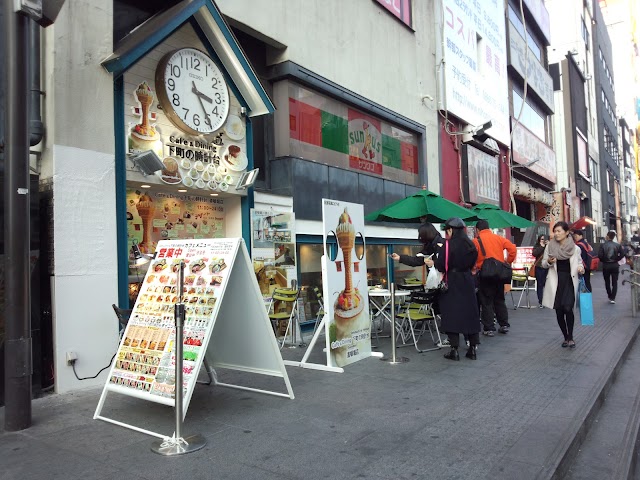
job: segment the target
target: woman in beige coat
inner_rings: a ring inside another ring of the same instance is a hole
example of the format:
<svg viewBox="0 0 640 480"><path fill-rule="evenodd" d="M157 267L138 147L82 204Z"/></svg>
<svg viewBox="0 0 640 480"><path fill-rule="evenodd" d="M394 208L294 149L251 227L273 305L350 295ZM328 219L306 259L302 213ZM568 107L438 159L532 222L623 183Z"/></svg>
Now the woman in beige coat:
<svg viewBox="0 0 640 480"><path fill-rule="evenodd" d="M579 274L584 274L584 267L582 263L580 247L576 246L572 238L569 234L569 225L565 222L559 222L554 225L553 232L553 237L546 246L541 264L544 268L548 268L548 273L543 295L543 306L554 309L556 313L557 320L564 337L561 347L575 348L576 344L573 339L573 327L577 311L576 306L578 296Z"/></svg>

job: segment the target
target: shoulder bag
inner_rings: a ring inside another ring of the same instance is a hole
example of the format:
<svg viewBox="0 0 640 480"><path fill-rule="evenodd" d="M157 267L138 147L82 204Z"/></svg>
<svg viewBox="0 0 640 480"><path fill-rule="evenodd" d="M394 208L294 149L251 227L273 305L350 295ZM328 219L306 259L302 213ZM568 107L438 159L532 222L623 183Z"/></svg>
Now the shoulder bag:
<svg viewBox="0 0 640 480"><path fill-rule="evenodd" d="M479 279L488 281L499 282L504 284L511 283L512 275L512 269L510 265L502 260L502 262L494 258L485 256L487 255L482 242L482 238L478 237L478 242L480 246L482 254L485 258L479 272Z"/></svg>

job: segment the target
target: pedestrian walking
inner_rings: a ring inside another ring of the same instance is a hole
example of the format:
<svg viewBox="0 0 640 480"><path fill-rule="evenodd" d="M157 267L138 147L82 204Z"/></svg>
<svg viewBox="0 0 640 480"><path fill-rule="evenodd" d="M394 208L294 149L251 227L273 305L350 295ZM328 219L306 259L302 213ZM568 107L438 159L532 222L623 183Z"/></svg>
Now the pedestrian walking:
<svg viewBox="0 0 640 480"><path fill-rule="evenodd" d="M494 317L499 325L498 333L506 334L509 330L508 313L505 300L504 283L498 280L491 280L478 278L478 294L481 306L481 319L483 327L483 334L487 336L494 336L495 329L494 322ZM512 263L515 259L517 251L515 245L507 239L490 231L487 220L479 220L476 225L477 237L473 241L478 252L476 271L479 273L486 258L494 258L502 262ZM505 261L505 251L508 253Z"/></svg>
<svg viewBox="0 0 640 480"><path fill-rule="evenodd" d="M581 252L581 258L583 262L584 268L584 281L587 288L589 292L592 292L591 281L590 283L591 271L591 257L590 253L593 249L586 239L583 230L574 230L573 235L574 243L580 248Z"/></svg>
<svg viewBox="0 0 640 480"><path fill-rule="evenodd" d="M544 233L538 236L535 246L533 248L532 254L535 258L534 267L535 265L535 272L537 295L539 303L539 308L544 308L542 302L544 288L548 271L546 268L542 267L542 260L545 248L548 242L548 237Z"/></svg>
<svg viewBox="0 0 640 480"><path fill-rule="evenodd" d="M579 275L585 272L582 264L581 251L569 234L569 225L562 221L556 223L553 228L553 238L549 241L543 256L542 265L549 270L543 296L543 306L556 310L556 317L564 339L562 347L575 348L576 344L573 338L573 329L576 315L575 311L579 279Z"/></svg>
<svg viewBox="0 0 640 480"><path fill-rule="evenodd" d="M480 320L478 308L475 296L475 284L471 271L476 262L478 254L476 248L465 232L465 223L459 218L454 217L447 220L445 224L445 231L447 239L443 245L439 246L435 261L431 258L426 261L427 266L434 266L446 276L448 288L439 294L442 329L448 335L451 349L444 357L448 359L458 361L460 356L458 350L461 333L469 340L469 347L465 356L475 361L477 357L477 345L479 344Z"/></svg>
<svg viewBox="0 0 640 480"><path fill-rule="evenodd" d="M612 230L607 233L605 242L600 247L598 254L599 259L602 263L604 281L610 304L615 304L619 271L619 261L625 256L621 246L613 240L616 238L616 232Z"/></svg>

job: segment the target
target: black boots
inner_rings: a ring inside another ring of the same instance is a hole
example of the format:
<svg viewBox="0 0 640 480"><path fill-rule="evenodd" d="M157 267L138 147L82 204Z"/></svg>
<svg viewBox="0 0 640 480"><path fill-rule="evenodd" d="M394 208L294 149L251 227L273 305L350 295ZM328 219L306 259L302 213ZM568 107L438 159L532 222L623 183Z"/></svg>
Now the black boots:
<svg viewBox="0 0 640 480"><path fill-rule="evenodd" d="M444 358L451 360L459 361L460 359L458 351L459 350L455 347L451 347L450 353L444 354Z"/></svg>
<svg viewBox="0 0 640 480"><path fill-rule="evenodd" d="M477 352L477 347L474 345L473 345L469 347L466 354L464 355L468 358L472 360L476 360L477 359L477 355L476 350Z"/></svg>

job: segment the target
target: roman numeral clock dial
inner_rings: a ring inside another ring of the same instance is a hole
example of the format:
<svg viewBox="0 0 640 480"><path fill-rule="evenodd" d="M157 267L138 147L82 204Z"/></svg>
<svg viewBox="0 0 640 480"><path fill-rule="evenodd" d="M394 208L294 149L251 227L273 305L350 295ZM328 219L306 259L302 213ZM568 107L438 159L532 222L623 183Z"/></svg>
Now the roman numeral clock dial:
<svg viewBox="0 0 640 480"><path fill-rule="evenodd" d="M220 129L225 122L229 111L229 94L227 85L221 71L211 58L202 51L191 48L184 48L169 53L162 58L156 70L156 91L164 113L174 125L183 131L193 135L210 134Z"/></svg>

